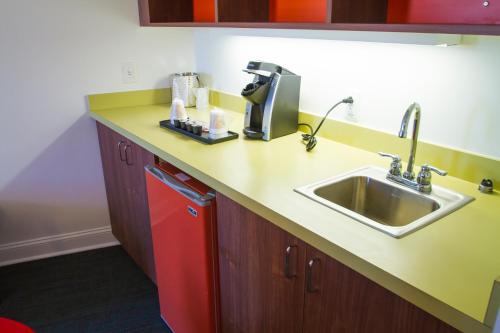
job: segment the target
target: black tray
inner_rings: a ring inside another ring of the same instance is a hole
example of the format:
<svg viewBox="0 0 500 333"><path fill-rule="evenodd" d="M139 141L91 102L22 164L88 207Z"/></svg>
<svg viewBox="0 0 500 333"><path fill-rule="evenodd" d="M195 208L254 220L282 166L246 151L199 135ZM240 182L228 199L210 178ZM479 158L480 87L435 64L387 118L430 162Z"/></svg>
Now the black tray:
<svg viewBox="0 0 500 333"><path fill-rule="evenodd" d="M171 124L170 119L159 121L160 127L168 129L182 134L192 138L193 139L205 143L210 144L214 144L238 138L239 134L234 132L229 131L225 134L214 136L210 136L209 133L204 132L203 131L201 135L197 135L189 131L178 128Z"/></svg>

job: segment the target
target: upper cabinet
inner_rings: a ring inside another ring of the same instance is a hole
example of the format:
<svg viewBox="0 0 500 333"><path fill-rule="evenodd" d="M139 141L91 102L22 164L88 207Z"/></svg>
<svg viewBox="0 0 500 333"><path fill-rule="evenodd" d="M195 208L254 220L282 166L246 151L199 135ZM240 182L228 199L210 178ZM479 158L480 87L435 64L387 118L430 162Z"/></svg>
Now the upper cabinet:
<svg viewBox="0 0 500 333"><path fill-rule="evenodd" d="M192 26L277 28L387 31L469 34L481 34L500 35L500 0L469 0L465 1L447 0L283 0L139 0L140 21L142 26Z"/></svg>
<svg viewBox="0 0 500 333"><path fill-rule="evenodd" d="M500 24L500 2L496 0L469 0L465 1L447 0L389 0L387 23L416 24L468 24L491 25Z"/></svg>

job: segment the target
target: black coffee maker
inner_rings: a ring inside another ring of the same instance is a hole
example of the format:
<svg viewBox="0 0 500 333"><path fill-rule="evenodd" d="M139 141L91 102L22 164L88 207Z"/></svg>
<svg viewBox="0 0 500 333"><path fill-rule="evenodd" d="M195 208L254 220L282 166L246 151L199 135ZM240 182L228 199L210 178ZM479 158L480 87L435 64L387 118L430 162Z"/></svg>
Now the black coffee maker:
<svg viewBox="0 0 500 333"><path fill-rule="evenodd" d="M275 138L296 132L298 124L298 111L300 92L300 85L301 77L278 65L270 63L251 61L244 71L250 74L254 74L254 80L244 88L241 94L247 101L243 133L249 138L254 139L262 139L268 141Z"/></svg>

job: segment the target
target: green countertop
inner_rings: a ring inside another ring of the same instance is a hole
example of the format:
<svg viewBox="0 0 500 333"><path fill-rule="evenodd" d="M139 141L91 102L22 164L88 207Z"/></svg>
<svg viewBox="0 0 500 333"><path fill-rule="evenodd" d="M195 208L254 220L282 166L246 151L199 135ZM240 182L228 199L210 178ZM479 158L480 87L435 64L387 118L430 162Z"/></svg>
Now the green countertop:
<svg viewBox="0 0 500 333"><path fill-rule="evenodd" d="M110 108L91 111L92 117L212 187L322 251L437 317L465 332L490 332L491 328L483 324L487 311L494 282L500 275L500 194L487 195L479 193L475 184L453 177L434 177L435 184L475 197L474 201L463 208L401 239L395 239L311 200L293 191L294 188L327 178L368 165L387 167L387 161L369 152L322 138L312 153L306 153L299 132L267 142L247 140L243 138L214 145L206 145L159 127L158 121L169 117L169 104ZM244 117L241 113L226 110L231 120L230 129L240 133ZM208 114L188 108L191 118L207 120Z"/></svg>

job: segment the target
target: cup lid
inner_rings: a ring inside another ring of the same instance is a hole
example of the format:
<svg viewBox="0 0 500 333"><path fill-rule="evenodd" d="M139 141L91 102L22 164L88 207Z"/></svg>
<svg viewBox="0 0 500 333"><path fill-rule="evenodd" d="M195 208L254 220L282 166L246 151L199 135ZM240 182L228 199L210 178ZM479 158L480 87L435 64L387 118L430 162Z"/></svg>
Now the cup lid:
<svg viewBox="0 0 500 333"><path fill-rule="evenodd" d="M178 76L198 76L198 73L194 72L182 72L180 73L176 73L173 75Z"/></svg>

